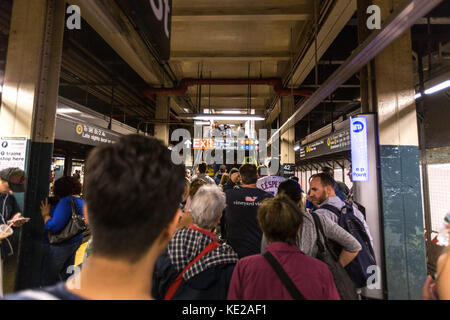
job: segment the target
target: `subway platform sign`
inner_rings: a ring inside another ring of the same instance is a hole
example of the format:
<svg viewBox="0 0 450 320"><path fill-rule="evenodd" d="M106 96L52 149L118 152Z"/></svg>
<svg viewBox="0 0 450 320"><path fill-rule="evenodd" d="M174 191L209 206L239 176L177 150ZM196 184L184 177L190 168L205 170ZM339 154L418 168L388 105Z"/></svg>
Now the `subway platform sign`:
<svg viewBox="0 0 450 320"><path fill-rule="evenodd" d="M350 150L350 129L344 129L336 132L314 141L308 144L301 146L299 152L299 159L302 160L310 159L322 156Z"/></svg>
<svg viewBox="0 0 450 320"><path fill-rule="evenodd" d="M369 180L369 172L368 149L367 121L366 117L352 117L350 120L350 129L351 147L352 169L352 177L353 181L365 182Z"/></svg>

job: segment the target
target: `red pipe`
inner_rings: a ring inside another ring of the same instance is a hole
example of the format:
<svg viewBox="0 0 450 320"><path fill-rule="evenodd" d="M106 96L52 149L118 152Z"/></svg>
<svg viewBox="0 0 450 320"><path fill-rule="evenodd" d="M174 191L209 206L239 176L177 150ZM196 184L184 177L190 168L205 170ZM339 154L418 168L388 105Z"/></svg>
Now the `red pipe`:
<svg viewBox="0 0 450 320"><path fill-rule="evenodd" d="M312 95L312 90L291 89L283 87L281 79L277 78L257 79L192 79L188 78L182 80L179 86L174 88L147 88L143 93L148 97L153 98L153 95L165 95L184 96L190 86L201 85L268 85L273 87L275 92L279 96L287 96L292 94L306 97Z"/></svg>

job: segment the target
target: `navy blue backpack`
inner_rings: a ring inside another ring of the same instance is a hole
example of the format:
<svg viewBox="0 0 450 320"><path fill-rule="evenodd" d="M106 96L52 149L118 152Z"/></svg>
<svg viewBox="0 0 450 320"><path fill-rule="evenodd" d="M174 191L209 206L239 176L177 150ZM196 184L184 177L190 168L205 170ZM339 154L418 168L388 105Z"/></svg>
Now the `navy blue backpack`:
<svg viewBox="0 0 450 320"><path fill-rule="evenodd" d="M375 254L368 235L363 224L355 215L353 211L353 206L345 201L346 205L340 210L332 205L326 204L322 205L319 209L325 209L332 212L338 216L338 225L340 226L352 235L360 244L362 248L354 260L349 264L345 268L347 272L357 288L361 288L367 286L367 280L371 274L367 272L369 266L376 265Z"/></svg>

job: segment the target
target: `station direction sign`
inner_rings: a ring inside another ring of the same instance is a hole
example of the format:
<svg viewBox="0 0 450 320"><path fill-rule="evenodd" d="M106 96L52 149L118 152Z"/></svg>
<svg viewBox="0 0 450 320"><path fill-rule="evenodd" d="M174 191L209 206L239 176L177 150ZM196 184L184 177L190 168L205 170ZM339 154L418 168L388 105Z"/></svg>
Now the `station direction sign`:
<svg viewBox="0 0 450 320"><path fill-rule="evenodd" d="M295 176L295 171L296 165L294 164L283 164L281 167L281 176L285 178L289 178Z"/></svg>
<svg viewBox="0 0 450 320"><path fill-rule="evenodd" d="M304 160L335 153L343 151L348 151L351 149L350 136L350 129L345 129L340 131L336 132L305 145L300 147L299 154L300 160Z"/></svg>
<svg viewBox="0 0 450 320"><path fill-rule="evenodd" d="M55 132L55 139L66 141L76 142L77 143L95 146L105 143L113 143L117 141L122 135L113 131L107 129L92 125L92 124L80 121L74 121L57 116Z"/></svg>
<svg viewBox="0 0 450 320"><path fill-rule="evenodd" d="M363 115L359 117L352 117L350 122L351 132L351 147L352 169L352 177L353 181L365 182L369 180L369 164L368 143L367 120Z"/></svg>
<svg viewBox="0 0 450 320"><path fill-rule="evenodd" d="M259 141L255 139L251 139L247 138L242 139L229 137L219 138L215 137L214 139L192 139L192 149L200 149L207 150L205 149L226 150L232 150L237 151L235 150L252 151L259 151Z"/></svg>

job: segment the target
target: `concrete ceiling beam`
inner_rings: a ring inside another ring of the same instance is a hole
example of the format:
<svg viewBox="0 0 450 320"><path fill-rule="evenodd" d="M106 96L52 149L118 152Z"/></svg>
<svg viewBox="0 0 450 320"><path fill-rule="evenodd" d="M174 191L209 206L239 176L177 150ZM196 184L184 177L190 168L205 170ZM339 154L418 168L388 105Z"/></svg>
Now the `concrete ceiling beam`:
<svg viewBox="0 0 450 320"><path fill-rule="evenodd" d="M170 61L177 62L197 62L201 61L208 62L256 62L279 61L289 61L291 58L288 52L281 52L266 54L257 53L239 52L227 53L219 52L221 53L199 52L172 52L171 55Z"/></svg>
<svg viewBox="0 0 450 320"><path fill-rule="evenodd" d="M223 14L219 13L178 13L172 16L172 23L187 22L229 22L246 21L244 22L253 21L262 21L266 22L281 21L305 21L311 19L311 13L294 13L272 14L242 14L238 12L228 13Z"/></svg>
<svg viewBox="0 0 450 320"><path fill-rule="evenodd" d="M357 0L342 0L336 2L320 29L317 36L317 60L319 61L348 22L356 11L357 7ZM315 66L315 45L313 41L300 57L299 56L292 72L288 73L286 79L293 78L289 83L297 87L303 83ZM273 119L277 118L280 112L280 108L274 107L269 114L268 119Z"/></svg>
<svg viewBox="0 0 450 320"><path fill-rule="evenodd" d="M440 3L443 0L428 0L426 3L421 0L407 0L392 13L379 30L374 30L368 38L354 50L352 54L340 68L335 71L319 89L315 91L311 97L304 99L304 102L297 104L300 106L294 113L277 131L273 136L281 135L303 118L336 90L339 86L345 82L365 65L373 59L389 45L393 42L414 24L419 18L424 16Z"/></svg>
<svg viewBox="0 0 450 320"><path fill-rule="evenodd" d="M125 61L149 84L156 85L161 84L164 78L163 73L157 62L142 39L123 12L114 1L104 0L69 0L66 2L80 7L83 17L89 24L122 58Z"/></svg>
<svg viewBox="0 0 450 320"><path fill-rule="evenodd" d="M317 58L319 61L325 53L356 11L357 7L357 0L343 0L341 1L337 1L335 5L331 10L327 18L319 30L317 38ZM293 81L296 86L300 85L314 68L315 64L315 46L313 42L304 55L304 56L299 59L300 63L297 66L293 75Z"/></svg>

